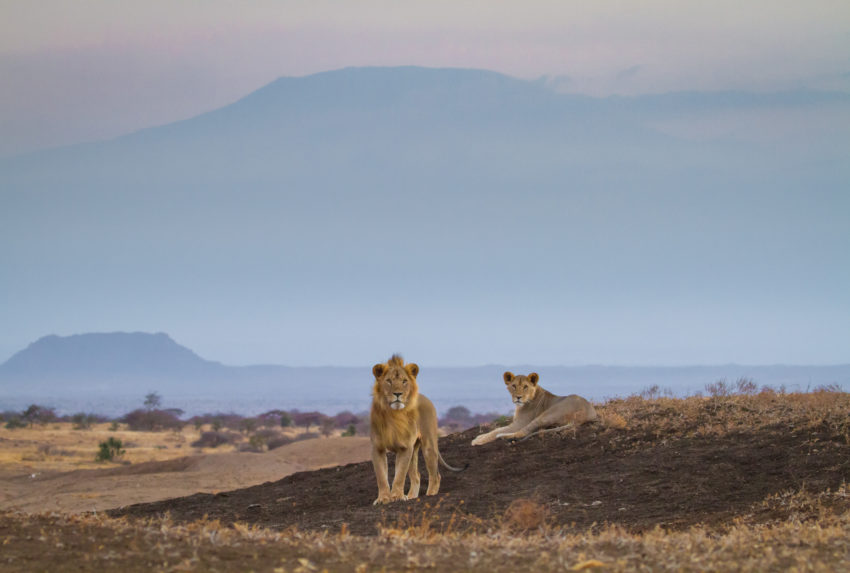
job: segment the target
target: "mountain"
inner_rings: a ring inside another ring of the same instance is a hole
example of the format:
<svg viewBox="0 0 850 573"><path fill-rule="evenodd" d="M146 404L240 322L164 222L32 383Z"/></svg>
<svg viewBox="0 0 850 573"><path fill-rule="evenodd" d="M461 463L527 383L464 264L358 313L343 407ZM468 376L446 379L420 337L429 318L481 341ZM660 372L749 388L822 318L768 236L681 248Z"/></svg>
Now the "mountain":
<svg viewBox="0 0 850 573"><path fill-rule="evenodd" d="M116 403L127 403L128 398L136 399L148 391L155 390L172 400L176 399L203 405L212 397L224 401L247 394L254 394L261 401L275 395L285 395L287 401L303 401L313 394L317 385L332 389L340 385L338 373L347 369L319 368L302 370L279 366L257 366L235 367L204 359L164 334L112 332L61 336L51 335L41 338L15 354L0 366L0 403L24 396L30 401L46 398L62 403L72 399L104 404L113 412Z"/></svg>
<svg viewBox="0 0 850 573"><path fill-rule="evenodd" d="M40 338L25 349L15 354L0 366L0 375L7 377L19 376L36 380L71 378L93 379L119 376L129 378L147 377L152 378L174 378L207 376L222 370L222 364L202 359L190 350L178 344L165 333L116 333L91 333L62 337L51 335Z"/></svg>
<svg viewBox="0 0 850 573"><path fill-rule="evenodd" d="M154 325L174 331L220 330L283 362L359 364L398 348L431 351L454 364L494 362L575 363L683 363L741 360L743 349L776 361L827 363L843 359L850 277L847 264L850 164L849 95L797 91L783 94L693 93L601 98L556 93L546 81L524 81L488 71L403 67L353 68L276 81L219 110L108 141L61 148L0 161L0 264L4 331L79 331L77 316L98 324Z"/></svg>

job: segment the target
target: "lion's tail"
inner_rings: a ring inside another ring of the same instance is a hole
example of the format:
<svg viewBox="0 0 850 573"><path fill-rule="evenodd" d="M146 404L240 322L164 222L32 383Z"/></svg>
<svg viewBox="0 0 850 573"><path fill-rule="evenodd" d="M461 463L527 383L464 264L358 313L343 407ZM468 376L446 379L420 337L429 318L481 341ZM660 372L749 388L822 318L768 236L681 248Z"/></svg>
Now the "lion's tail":
<svg viewBox="0 0 850 573"><path fill-rule="evenodd" d="M454 472L461 472L468 468L469 464L467 463L463 468L457 468L450 465L443 459L442 455L438 451L438 457L441 464L447 469Z"/></svg>

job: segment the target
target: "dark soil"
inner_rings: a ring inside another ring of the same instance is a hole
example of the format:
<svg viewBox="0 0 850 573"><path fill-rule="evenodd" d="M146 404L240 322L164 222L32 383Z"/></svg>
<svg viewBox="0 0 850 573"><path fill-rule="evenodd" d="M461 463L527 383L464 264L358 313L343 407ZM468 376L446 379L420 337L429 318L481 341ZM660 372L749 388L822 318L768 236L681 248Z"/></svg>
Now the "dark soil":
<svg viewBox="0 0 850 573"><path fill-rule="evenodd" d="M439 445L444 458L452 465L470 464L467 470L457 474L444 469L440 495L381 506L371 505L378 492L371 462L294 474L276 482L218 494L201 494L115 509L109 515L148 518L168 513L175 521L190 521L206 517L226 523L240 522L278 529L296 526L302 530L340 530L344 523L352 534L373 535L380 524L410 526L428 523L436 530L484 529L498 525L511 501L528 497L544 507L551 525L582 529L605 523L619 524L635 533L659 526L674 530L697 524L720 526L739 516L752 523L789 518L776 505L764 506L760 503L772 494L803 489L817 492L837 488L850 478L850 447L845 436L826 426L798 430L780 423L748 432L709 437L691 437L605 428L590 424L573 433L540 435L514 445L500 441L474 448L469 443L479 433L477 428L443 438ZM427 474L420 459L424 491L427 486Z"/></svg>

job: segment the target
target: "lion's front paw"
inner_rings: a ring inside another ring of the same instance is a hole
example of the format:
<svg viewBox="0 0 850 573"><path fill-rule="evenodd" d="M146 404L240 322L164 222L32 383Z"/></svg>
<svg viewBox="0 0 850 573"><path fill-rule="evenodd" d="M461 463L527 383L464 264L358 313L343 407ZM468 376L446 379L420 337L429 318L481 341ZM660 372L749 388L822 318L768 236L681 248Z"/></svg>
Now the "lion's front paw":
<svg viewBox="0 0 850 573"><path fill-rule="evenodd" d="M481 434L474 439L472 440L471 445L475 446L484 444L489 442L490 441L487 437L486 434Z"/></svg>
<svg viewBox="0 0 850 573"><path fill-rule="evenodd" d="M496 438L504 439L508 440L513 439L515 439L519 437L519 432L514 432L516 433L502 433L497 435Z"/></svg>
<svg viewBox="0 0 850 573"><path fill-rule="evenodd" d="M387 491L387 493L382 493L374 500L373 505L383 504L392 501L390 495Z"/></svg>

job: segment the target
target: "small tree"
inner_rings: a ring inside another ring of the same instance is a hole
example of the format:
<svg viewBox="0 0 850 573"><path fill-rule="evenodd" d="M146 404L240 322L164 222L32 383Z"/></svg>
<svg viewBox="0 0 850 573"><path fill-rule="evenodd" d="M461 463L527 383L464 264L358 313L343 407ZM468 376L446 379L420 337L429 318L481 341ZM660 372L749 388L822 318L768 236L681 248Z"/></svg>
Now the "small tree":
<svg viewBox="0 0 850 573"><path fill-rule="evenodd" d="M155 431L171 429L177 431L183 428L184 422L169 410L161 410L157 409L151 410L137 409L123 416L122 421L127 424L127 428L132 431Z"/></svg>
<svg viewBox="0 0 850 573"><path fill-rule="evenodd" d="M359 423L359 417L351 412L346 410L337 414L333 417L337 428L346 428L351 425Z"/></svg>
<svg viewBox="0 0 850 573"><path fill-rule="evenodd" d="M108 461L112 461L114 458L122 456L125 452L123 445L121 440L110 436L107 440L99 444L99 450L96 456L96 461L101 462Z"/></svg>
<svg viewBox="0 0 850 573"><path fill-rule="evenodd" d="M343 437L351 437L356 435L356 428L354 424L353 423L348 426L348 428L341 434L342 436Z"/></svg>
<svg viewBox="0 0 850 573"><path fill-rule="evenodd" d="M297 425L305 427L305 431L309 431L310 426L315 425L319 425L326 416L318 411L312 411L310 412L298 412L293 414L293 422Z"/></svg>
<svg viewBox="0 0 850 573"><path fill-rule="evenodd" d="M7 429L12 429L23 428L27 427L27 422L22 419L18 416L10 416L7 420L4 427Z"/></svg>
<svg viewBox="0 0 850 573"><path fill-rule="evenodd" d="M327 417L321 420L320 426L322 435L326 437L331 437L336 425L335 418Z"/></svg>
<svg viewBox="0 0 850 573"><path fill-rule="evenodd" d="M257 424L257 420L254 418L245 418L240 421L239 427L241 431L246 434L252 433L256 428Z"/></svg>
<svg viewBox="0 0 850 573"><path fill-rule="evenodd" d="M472 416L468 408L464 406L454 406L448 410L445 416L439 419L439 425L448 427L452 431L456 431L462 428L471 427L474 423Z"/></svg>
<svg viewBox="0 0 850 573"><path fill-rule="evenodd" d="M729 396L732 392L732 389L725 379L721 379L716 382L706 384L705 389L713 399L714 398Z"/></svg>
<svg viewBox="0 0 850 573"><path fill-rule="evenodd" d="M160 407L162 399L160 395L155 392L150 392L145 396L144 405L148 410L152 410Z"/></svg>
<svg viewBox="0 0 850 573"><path fill-rule="evenodd" d="M57 416L52 408L46 408L32 403L22 414L22 418L28 422L31 428L36 422L42 425L46 424L52 421L56 420Z"/></svg>
<svg viewBox="0 0 850 573"><path fill-rule="evenodd" d="M93 423L97 422L97 418L93 414L89 414L82 412L72 415L71 420L73 429L80 430L89 429Z"/></svg>
<svg viewBox="0 0 850 573"><path fill-rule="evenodd" d="M471 415L470 411L467 407L463 406L454 406L447 411L446 417L450 419L456 420L460 422L465 422L471 420Z"/></svg>
<svg viewBox="0 0 850 573"><path fill-rule="evenodd" d="M258 415L256 418L258 425L264 428L274 428L279 426L283 412L277 408Z"/></svg>
<svg viewBox="0 0 850 573"><path fill-rule="evenodd" d="M750 378L743 377L736 380L736 389L739 394L748 395L748 396L753 395L757 392L758 388L756 383Z"/></svg>
<svg viewBox="0 0 850 573"><path fill-rule="evenodd" d="M282 412L280 416L280 425L285 428L292 426L293 421L291 415L286 412Z"/></svg>
<svg viewBox="0 0 850 573"><path fill-rule="evenodd" d="M233 443L240 439L240 435L233 432L223 431L203 431L200 436L199 439L191 443L191 447L206 448L215 448L221 445Z"/></svg>

